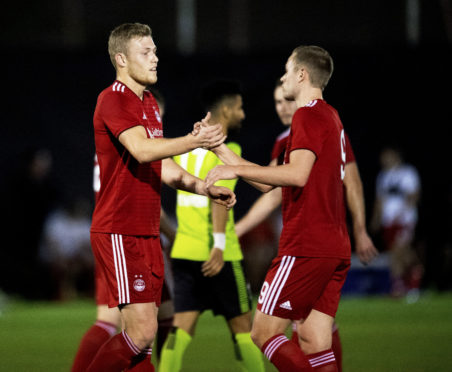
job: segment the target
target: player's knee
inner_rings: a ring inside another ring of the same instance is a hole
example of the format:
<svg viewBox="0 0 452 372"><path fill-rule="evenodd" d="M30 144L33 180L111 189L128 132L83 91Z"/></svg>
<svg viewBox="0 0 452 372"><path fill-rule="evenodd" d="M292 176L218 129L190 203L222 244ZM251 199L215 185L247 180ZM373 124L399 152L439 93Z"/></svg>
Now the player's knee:
<svg viewBox="0 0 452 372"><path fill-rule="evenodd" d="M157 322L136 322L134 326L127 330L127 332L134 342L138 348L142 349L148 347L153 343L157 330Z"/></svg>
<svg viewBox="0 0 452 372"><path fill-rule="evenodd" d="M261 349L262 347L269 338L273 336L273 335L268 332L265 328L253 325L250 334L252 341Z"/></svg>
<svg viewBox="0 0 452 372"><path fill-rule="evenodd" d="M258 331L254 329L254 326L251 331L250 336L253 342L259 347L260 347L259 344L259 339L260 337Z"/></svg>
<svg viewBox="0 0 452 372"><path fill-rule="evenodd" d="M148 347L152 344L156 334L158 326L156 315L151 311L146 311L146 309L134 309L133 311L127 314L125 321L125 328L127 333L131 338L137 347L141 349Z"/></svg>
<svg viewBox="0 0 452 372"><path fill-rule="evenodd" d="M252 320L251 316L251 312L247 312L231 319L228 322L230 327L233 334L242 333L249 333L251 330Z"/></svg>
<svg viewBox="0 0 452 372"><path fill-rule="evenodd" d="M299 341L302 349L306 354L310 354L317 353L324 350L331 348L331 335L327 336L313 332L308 335L299 335Z"/></svg>

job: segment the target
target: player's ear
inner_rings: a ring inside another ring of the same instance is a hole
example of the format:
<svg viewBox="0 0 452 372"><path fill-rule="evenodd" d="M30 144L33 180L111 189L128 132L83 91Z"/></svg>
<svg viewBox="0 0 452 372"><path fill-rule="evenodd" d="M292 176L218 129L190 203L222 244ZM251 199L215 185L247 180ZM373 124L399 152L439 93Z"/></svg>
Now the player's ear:
<svg viewBox="0 0 452 372"><path fill-rule="evenodd" d="M229 119L230 113L230 107L226 104L221 104L221 112L223 117L227 119L228 117Z"/></svg>
<svg viewBox="0 0 452 372"><path fill-rule="evenodd" d="M301 67L298 72L298 74L299 82L300 82L306 79L307 77L307 71L302 67Z"/></svg>
<svg viewBox="0 0 452 372"><path fill-rule="evenodd" d="M124 67L126 64L126 56L122 53L117 53L115 56L116 65L120 67Z"/></svg>

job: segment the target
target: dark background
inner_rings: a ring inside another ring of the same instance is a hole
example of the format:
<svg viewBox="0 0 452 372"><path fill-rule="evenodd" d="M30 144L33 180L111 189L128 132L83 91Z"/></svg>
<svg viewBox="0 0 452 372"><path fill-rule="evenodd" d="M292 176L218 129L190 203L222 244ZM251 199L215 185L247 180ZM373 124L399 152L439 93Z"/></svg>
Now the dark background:
<svg viewBox="0 0 452 372"><path fill-rule="evenodd" d="M267 164L274 137L283 130L274 110L272 94L275 80L282 75L285 63L292 50L300 44L317 44L329 50L335 62L335 71L323 97L339 111L354 149L364 184L368 215L372 210L375 180L379 168L378 155L381 148L388 143L397 143L405 152L406 160L419 169L423 187L417 241L422 250L426 268L425 285L446 288L451 277L444 277L444 264L450 259L451 199L450 141L452 66L451 1L303 1L235 0L225 1L193 0L196 16L195 47L187 52L178 47L177 18L178 1L127 1L46 0L37 2L10 4L2 12L1 53L3 70L2 123L0 169L3 182L14 168L19 155L30 145L47 148L53 153L53 179L64 198L82 196L92 200L93 133L92 117L98 93L114 81L115 74L107 52L107 36L115 26L125 22L143 22L151 26L159 57L157 86L166 98L165 137L185 135L203 115L198 102L199 87L210 79L224 77L238 78L243 84L246 118L239 138L246 158L261 164ZM243 182L238 182L236 216L240 217L259 194ZM409 37L406 26L411 24L406 5L419 3L419 23L417 37ZM174 191L164 193L163 203L170 214L174 210Z"/></svg>

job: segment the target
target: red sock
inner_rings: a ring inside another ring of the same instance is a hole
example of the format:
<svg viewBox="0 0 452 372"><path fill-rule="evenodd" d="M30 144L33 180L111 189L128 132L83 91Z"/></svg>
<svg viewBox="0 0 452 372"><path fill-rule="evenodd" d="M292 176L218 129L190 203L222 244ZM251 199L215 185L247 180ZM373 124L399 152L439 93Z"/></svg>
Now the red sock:
<svg viewBox="0 0 452 372"><path fill-rule="evenodd" d="M154 366L153 366L151 362L152 352L152 348L149 348L142 350L140 354L134 357L130 366L125 370L127 371L140 372L155 372Z"/></svg>
<svg viewBox="0 0 452 372"><path fill-rule="evenodd" d="M332 349L328 349L321 352L316 353L307 355L313 371L320 372L336 372L338 371L334 354Z"/></svg>
<svg viewBox="0 0 452 372"><path fill-rule="evenodd" d="M135 357L140 354L141 350L135 345L125 331L122 331L121 333L113 337L100 348L94 359L87 369L87 372L103 372L107 371L112 372L119 372L131 366L131 364Z"/></svg>
<svg viewBox="0 0 452 372"><path fill-rule="evenodd" d="M101 321L96 321L96 323L86 332L81 341L71 369L72 372L84 372L87 368L102 345L116 333L116 326L110 323Z"/></svg>
<svg viewBox="0 0 452 372"><path fill-rule="evenodd" d="M279 334L272 337L268 340L265 343L262 347L262 351L267 358L273 363L280 372L306 372L312 370L308 359L298 346L292 342L283 334Z"/></svg>
<svg viewBox="0 0 452 372"><path fill-rule="evenodd" d="M342 372L342 347L338 329L336 326L333 328L332 341L332 350L333 350L336 361L337 367L338 372Z"/></svg>

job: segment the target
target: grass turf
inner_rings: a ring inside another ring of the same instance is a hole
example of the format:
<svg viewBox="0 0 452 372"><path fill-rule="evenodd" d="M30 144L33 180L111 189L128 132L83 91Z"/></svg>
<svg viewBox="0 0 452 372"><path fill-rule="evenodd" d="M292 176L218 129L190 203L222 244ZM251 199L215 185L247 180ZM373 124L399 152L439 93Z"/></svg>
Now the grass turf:
<svg viewBox="0 0 452 372"><path fill-rule="evenodd" d="M370 372L403 371L417 372L440 371L452 371L452 355L450 351L452 343L452 294L430 294L423 295L419 301L413 304L408 304L403 300L397 300L386 298L343 298L337 317L343 348L343 364L345 372L364 371ZM69 371L79 341L85 331L93 322L95 315L95 304L87 299L63 303L25 302L18 300L10 300L1 306L0 321L0 371ZM207 311L199 320L197 332L184 357L183 371L211 372L236 371L232 343L226 324L220 317L214 317ZM265 360L267 371L277 370Z"/></svg>

